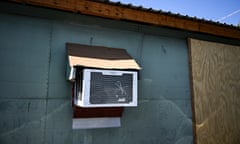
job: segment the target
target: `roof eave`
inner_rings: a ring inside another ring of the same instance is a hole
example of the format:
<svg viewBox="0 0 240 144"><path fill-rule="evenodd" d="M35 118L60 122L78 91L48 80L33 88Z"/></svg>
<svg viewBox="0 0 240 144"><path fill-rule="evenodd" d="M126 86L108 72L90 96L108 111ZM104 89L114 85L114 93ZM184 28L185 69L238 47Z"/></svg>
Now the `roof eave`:
<svg viewBox="0 0 240 144"><path fill-rule="evenodd" d="M68 11L94 16L112 19L119 20L124 20L160 26L188 31L200 33L229 38L236 39L240 40L240 29L232 26L215 23L211 23L207 21L194 18L191 18L186 16L182 16L160 12L149 10L142 8L137 8L116 3L116 4L108 2L102 2L86 0L70 0L66 1L56 0L9 0L9 1L39 6Z"/></svg>

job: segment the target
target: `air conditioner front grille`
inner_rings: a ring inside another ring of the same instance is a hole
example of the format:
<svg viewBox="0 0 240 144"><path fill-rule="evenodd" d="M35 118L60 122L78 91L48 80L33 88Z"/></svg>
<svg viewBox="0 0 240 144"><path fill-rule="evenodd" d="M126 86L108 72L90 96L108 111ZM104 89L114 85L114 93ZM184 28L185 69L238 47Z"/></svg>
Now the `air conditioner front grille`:
<svg viewBox="0 0 240 144"><path fill-rule="evenodd" d="M91 77L90 95L90 103L93 104L107 104L124 103L128 103L132 102L133 94L133 74L112 75L104 75L100 72L91 72Z"/></svg>

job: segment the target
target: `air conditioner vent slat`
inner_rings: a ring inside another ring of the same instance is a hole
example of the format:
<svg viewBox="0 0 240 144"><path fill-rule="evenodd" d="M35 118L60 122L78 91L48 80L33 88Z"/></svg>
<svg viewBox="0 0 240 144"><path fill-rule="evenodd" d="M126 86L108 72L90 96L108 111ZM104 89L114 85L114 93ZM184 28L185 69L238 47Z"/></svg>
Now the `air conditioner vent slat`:
<svg viewBox="0 0 240 144"><path fill-rule="evenodd" d="M75 103L77 106L84 107L120 107L137 106L137 87L138 83L137 78L137 72L135 71L112 70L94 69L89 69L87 68L82 70L81 80L79 82L77 78L77 82L76 87L77 92L75 96L76 98Z"/></svg>
<svg viewBox="0 0 240 144"><path fill-rule="evenodd" d="M125 74L117 76L118 75L104 75L100 72L92 72L91 75L91 82L90 95L91 95L90 99L90 103L93 104L103 104L110 103L108 104L121 103L128 103L132 101L132 87L133 75L131 74Z"/></svg>

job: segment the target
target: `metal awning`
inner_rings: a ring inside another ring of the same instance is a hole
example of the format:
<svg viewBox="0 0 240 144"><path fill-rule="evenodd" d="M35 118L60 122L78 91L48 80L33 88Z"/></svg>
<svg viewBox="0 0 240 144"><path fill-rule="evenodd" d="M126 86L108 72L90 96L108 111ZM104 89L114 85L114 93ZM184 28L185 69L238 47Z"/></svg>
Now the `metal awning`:
<svg viewBox="0 0 240 144"><path fill-rule="evenodd" d="M93 46L78 44L68 43L66 44L67 48L67 49L69 64L71 67L78 66L94 68L113 69L125 69L138 70L142 69L140 67L133 58L129 55L125 49L113 48L104 47L100 46Z"/></svg>

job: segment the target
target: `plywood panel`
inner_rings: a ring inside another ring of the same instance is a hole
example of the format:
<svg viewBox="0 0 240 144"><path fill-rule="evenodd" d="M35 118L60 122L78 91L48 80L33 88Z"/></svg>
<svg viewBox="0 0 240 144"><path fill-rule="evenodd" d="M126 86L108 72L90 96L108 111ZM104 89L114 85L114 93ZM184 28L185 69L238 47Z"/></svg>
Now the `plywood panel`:
<svg viewBox="0 0 240 144"><path fill-rule="evenodd" d="M189 39L190 51L191 66L192 70L193 98L193 106L195 115L195 139L197 144L240 144L240 107L239 109L240 100L240 46L235 46L211 42L202 41L193 39Z"/></svg>

